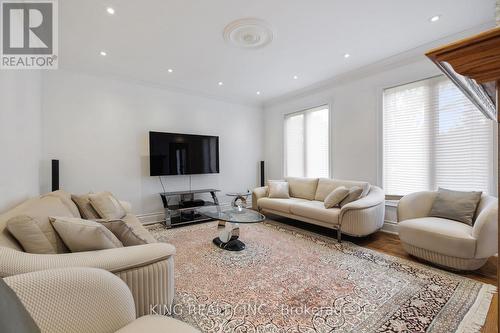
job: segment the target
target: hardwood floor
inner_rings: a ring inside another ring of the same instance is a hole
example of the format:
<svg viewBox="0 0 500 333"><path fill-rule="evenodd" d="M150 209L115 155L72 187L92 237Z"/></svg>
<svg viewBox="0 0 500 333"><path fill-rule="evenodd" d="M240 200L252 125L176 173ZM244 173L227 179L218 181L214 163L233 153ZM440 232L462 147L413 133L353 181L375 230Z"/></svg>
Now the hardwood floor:
<svg viewBox="0 0 500 333"><path fill-rule="evenodd" d="M404 250L397 235L382 232L378 232L369 236L362 238L351 237L346 235L342 237L343 240L351 242L361 246L385 253L391 255L426 264L430 264L416 258L408 255ZM455 272L456 274L489 284L497 285L497 261L496 257L491 257L486 264L481 269L471 272ZM281 217L273 216L268 216L268 219L302 228L311 231L336 238L336 232L329 229ZM481 332L486 333L498 333L498 293L496 293L493 298L487 317L486 322Z"/></svg>

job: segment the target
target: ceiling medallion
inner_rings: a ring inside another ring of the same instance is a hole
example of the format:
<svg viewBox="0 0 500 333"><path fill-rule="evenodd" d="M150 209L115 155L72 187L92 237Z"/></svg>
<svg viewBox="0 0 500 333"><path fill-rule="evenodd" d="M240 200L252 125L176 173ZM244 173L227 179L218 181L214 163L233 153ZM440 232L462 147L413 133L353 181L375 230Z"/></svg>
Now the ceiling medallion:
<svg viewBox="0 0 500 333"><path fill-rule="evenodd" d="M230 45L241 48L252 49L262 48L272 42L274 35L268 24L262 20L254 18L245 18L236 20L228 24L224 29L224 38Z"/></svg>

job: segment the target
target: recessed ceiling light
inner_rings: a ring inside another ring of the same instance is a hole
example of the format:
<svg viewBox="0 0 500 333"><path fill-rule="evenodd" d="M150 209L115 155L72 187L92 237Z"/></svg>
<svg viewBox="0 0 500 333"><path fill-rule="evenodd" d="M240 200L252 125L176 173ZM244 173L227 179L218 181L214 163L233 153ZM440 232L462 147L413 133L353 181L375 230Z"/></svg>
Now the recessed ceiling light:
<svg viewBox="0 0 500 333"><path fill-rule="evenodd" d="M104 51L100 51L100 55L102 56L106 56L108 54Z"/></svg>
<svg viewBox="0 0 500 333"><path fill-rule="evenodd" d="M344 59L345 57L346 59L350 57L350 54L349 53L345 53L344 55Z"/></svg>
<svg viewBox="0 0 500 333"><path fill-rule="evenodd" d="M257 91L256 94L259 95L262 93L259 91Z"/></svg>
<svg viewBox="0 0 500 333"><path fill-rule="evenodd" d="M293 77L294 80L297 80L298 78L297 74L296 76L295 74Z"/></svg>
<svg viewBox="0 0 500 333"><path fill-rule="evenodd" d="M218 84L219 86L223 86L224 83L221 81L219 81Z"/></svg>
<svg viewBox="0 0 500 333"><path fill-rule="evenodd" d="M174 72L173 71L173 69L168 69L167 71L170 73Z"/></svg>
<svg viewBox="0 0 500 333"><path fill-rule="evenodd" d="M114 8L110 7L109 6L106 10L108 14L113 15L115 14L115 12Z"/></svg>
<svg viewBox="0 0 500 333"><path fill-rule="evenodd" d="M434 15L436 16L432 16L429 20L431 22L436 22L440 20L441 16L442 15Z"/></svg>

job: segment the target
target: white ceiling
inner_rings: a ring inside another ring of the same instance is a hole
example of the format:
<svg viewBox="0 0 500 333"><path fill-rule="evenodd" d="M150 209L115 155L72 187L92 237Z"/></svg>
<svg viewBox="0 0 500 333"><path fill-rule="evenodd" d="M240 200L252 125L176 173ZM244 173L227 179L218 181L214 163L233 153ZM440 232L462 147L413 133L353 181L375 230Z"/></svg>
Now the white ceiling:
<svg viewBox="0 0 500 333"><path fill-rule="evenodd" d="M259 103L308 86L432 41L494 20L495 0L251 0L59 0L60 68L95 73L103 73L244 103ZM240 49L228 45L223 38L223 28L234 19L252 17L266 20L275 33L274 41L263 49L251 50ZM434 15L443 15L437 23L430 23L428 19ZM108 6L115 8L115 15L110 15L105 11ZM104 58L98 54L103 49L109 54ZM348 52L352 57L346 59L342 56ZM169 74L167 68L171 68L175 71ZM217 85L223 80L224 86ZM292 79L295 74L299 80Z"/></svg>

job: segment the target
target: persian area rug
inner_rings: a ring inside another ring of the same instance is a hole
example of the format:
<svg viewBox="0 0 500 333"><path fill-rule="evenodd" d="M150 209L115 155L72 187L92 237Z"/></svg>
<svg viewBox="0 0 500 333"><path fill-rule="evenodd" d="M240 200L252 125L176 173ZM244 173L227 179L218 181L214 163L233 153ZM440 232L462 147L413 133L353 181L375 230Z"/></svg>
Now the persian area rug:
<svg viewBox="0 0 500 333"><path fill-rule="evenodd" d="M217 222L212 222L167 230L158 224L149 229L159 241L171 243L176 246L175 269L176 299L172 312L174 316L197 327L203 332L307 333L318 332L433 332L437 333L462 332L478 332L484 323L495 287L434 268L377 252L346 242L339 244L334 239L273 222L240 226L240 238L247 246L242 252L231 252L216 247L211 240L218 235Z"/></svg>

